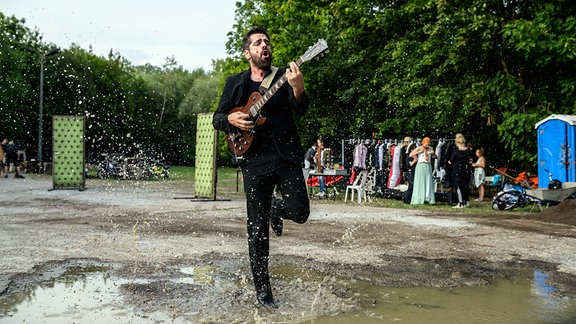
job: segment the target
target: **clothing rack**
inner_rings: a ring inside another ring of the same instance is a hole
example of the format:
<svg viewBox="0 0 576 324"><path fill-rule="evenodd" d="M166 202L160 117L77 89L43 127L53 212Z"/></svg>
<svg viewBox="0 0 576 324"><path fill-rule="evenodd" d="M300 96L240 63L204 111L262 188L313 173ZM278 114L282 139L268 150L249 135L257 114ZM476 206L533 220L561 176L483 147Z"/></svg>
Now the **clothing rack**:
<svg viewBox="0 0 576 324"><path fill-rule="evenodd" d="M383 143L391 145L398 145L404 142L403 138L400 139L394 138L376 139L378 138L364 139L357 138L355 139L341 139L341 166L345 166L347 161L346 156L346 144L351 145L357 145L361 144L368 145L374 145L379 143ZM435 138L431 139L431 143L444 143L453 144L455 139ZM410 141L409 145L415 144L419 146L422 140L421 138L417 138Z"/></svg>

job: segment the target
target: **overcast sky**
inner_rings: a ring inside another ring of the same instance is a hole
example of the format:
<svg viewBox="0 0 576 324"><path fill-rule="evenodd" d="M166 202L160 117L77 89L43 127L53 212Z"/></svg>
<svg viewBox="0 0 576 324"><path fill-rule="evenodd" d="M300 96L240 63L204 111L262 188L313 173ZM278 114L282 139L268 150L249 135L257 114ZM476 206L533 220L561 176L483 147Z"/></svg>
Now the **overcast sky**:
<svg viewBox="0 0 576 324"><path fill-rule="evenodd" d="M33 30L37 29L43 37L44 43L52 43L62 48L69 48L72 42L87 50L92 46L93 52L100 56L107 56L111 49L130 61L134 65L150 64L161 67L167 57L174 56L178 64L189 70L200 68L211 70L212 59L226 58L227 35L234 23L235 0L167 0L163 1L133 0L1 0L0 11L7 16L15 16L26 20L25 25Z"/></svg>

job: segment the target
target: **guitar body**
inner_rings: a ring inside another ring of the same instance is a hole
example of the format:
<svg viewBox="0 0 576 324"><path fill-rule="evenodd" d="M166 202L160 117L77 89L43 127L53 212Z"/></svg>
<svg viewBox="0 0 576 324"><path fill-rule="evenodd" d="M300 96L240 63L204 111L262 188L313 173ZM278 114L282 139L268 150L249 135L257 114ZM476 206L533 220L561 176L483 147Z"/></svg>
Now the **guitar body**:
<svg viewBox="0 0 576 324"><path fill-rule="evenodd" d="M247 131L236 129L227 134L226 138L229 149L233 152L235 156L242 156L250 147L253 141L255 132L253 127L251 130ZM230 114L239 111L250 115L253 120L255 119L255 125L254 127L262 125L266 120L266 118L260 115L256 116L252 116L250 109L255 104L261 99L261 95L257 92L253 92L249 97L248 101L245 106L242 106L234 108L228 113Z"/></svg>

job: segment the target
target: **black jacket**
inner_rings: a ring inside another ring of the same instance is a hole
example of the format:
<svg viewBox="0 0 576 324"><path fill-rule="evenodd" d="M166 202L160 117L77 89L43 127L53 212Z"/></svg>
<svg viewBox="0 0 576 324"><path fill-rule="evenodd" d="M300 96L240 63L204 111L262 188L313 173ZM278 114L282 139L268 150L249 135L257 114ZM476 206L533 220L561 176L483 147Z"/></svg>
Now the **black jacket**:
<svg viewBox="0 0 576 324"><path fill-rule="evenodd" d="M308 98L305 92L300 103L294 98L292 87L286 82L274 95L263 108L262 111L266 118L272 134L272 141L277 151L282 157L285 160L298 165L302 164L304 153L293 116L294 113L303 115L307 112L309 105ZM233 126L228 123L227 116L231 109L246 105L242 100L248 96L248 84L250 80L250 69L227 78L217 109L213 116L213 125L215 129L229 132ZM263 152L258 152L258 147L254 148L251 146L244 156L247 161ZM282 68L277 71L272 84L274 83L285 74L286 68ZM259 136L257 131L255 137Z"/></svg>
<svg viewBox="0 0 576 324"><path fill-rule="evenodd" d="M471 163L475 157L475 152L471 148L467 148L463 150L461 150L456 147L455 146L451 155L450 160L452 166L451 175L451 182L453 187L457 187L461 184L467 185L470 181L471 174L472 170Z"/></svg>

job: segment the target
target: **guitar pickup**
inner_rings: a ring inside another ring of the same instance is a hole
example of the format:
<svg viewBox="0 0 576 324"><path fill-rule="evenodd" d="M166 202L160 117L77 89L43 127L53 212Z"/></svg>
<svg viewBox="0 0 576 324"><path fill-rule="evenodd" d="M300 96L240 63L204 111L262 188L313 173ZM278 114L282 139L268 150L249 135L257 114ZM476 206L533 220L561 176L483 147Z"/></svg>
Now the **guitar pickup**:
<svg viewBox="0 0 576 324"><path fill-rule="evenodd" d="M257 105L252 105L249 110L250 112L250 114L253 118L257 116L259 112L259 109L255 106Z"/></svg>

